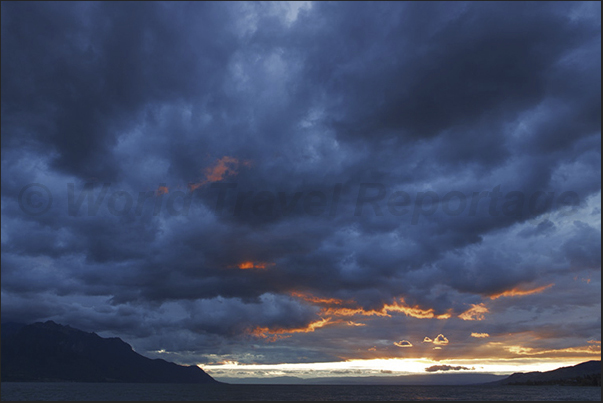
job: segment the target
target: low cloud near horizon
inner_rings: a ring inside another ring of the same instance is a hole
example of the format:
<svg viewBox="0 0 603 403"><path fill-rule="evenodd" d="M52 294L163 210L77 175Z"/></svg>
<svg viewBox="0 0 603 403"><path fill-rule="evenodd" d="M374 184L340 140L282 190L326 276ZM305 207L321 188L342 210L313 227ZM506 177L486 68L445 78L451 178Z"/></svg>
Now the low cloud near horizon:
<svg viewBox="0 0 603 403"><path fill-rule="evenodd" d="M437 372L454 371L471 370L475 370L474 366L470 368L468 367L462 366L440 365L435 365L425 368L426 373L427 372Z"/></svg>

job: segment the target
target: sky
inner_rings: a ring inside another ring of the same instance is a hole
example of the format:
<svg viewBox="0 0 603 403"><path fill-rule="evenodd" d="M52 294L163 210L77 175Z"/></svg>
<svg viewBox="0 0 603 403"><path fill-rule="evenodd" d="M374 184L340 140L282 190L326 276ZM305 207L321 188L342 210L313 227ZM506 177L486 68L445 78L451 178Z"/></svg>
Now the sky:
<svg viewBox="0 0 603 403"><path fill-rule="evenodd" d="M145 356L200 366L219 379L291 375L300 377L481 371L498 373L551 368L601 358L601 15L600 2L392 3L237 2L229 3L1 3L1 313L3 322L53 321L105 336L119 336Z"/></svg>

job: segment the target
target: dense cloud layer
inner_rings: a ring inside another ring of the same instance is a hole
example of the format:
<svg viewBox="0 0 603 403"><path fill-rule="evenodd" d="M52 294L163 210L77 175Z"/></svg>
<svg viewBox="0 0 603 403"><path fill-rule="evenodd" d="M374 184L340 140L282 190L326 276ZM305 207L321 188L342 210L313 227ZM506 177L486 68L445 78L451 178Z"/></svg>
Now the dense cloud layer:
<svg viewBox="0 0 603 403"><path fill-rule="evenodd" d="M181 362L213 362L228 359L250 362L316 361L394 356L473 357L572 354L600 354L600 344L586 342L600 339L601 44L599 3L347 3L268 4L260 3L2 4L2 318L22 322L47 319L123 337L143 352L160 351ZM45 189L31 183L43 184L53 198L48 211L38 214L49 199ZM487 333L490 337L470 337L471 333Z"/></svg>

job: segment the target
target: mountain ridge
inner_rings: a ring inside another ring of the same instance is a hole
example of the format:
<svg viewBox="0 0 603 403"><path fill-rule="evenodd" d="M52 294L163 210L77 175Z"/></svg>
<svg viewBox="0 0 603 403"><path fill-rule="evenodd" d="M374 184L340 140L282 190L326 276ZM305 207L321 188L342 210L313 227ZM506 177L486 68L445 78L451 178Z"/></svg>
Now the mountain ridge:
<svg viewBox="0 0 603 403"><path fill-rule="evenodd" d="M543 372L538 371L523 373L515 373L502 380L494 382L491 384L504 385L568 385L591 386L601 386L601 360L592 360L572 366L558 368L554 370Z"/></svg>
<svg viewBox="0 0 603 403"><path fill-rule="evenodd" d="M165 383L219 383L197 366L183 366L160 359L150 359L135 352L129 344L116 337L104 338L94 333L90 333L51 321L23 325L14 323L2 324L1 339L1 381L49 382L57 381L92 382Z"/></svg>

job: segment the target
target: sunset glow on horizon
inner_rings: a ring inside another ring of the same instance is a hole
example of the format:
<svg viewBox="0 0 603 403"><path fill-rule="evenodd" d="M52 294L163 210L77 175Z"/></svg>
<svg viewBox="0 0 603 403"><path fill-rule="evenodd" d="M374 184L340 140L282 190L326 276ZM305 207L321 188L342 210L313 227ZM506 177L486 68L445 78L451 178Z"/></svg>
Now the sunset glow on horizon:
<svg viewBox="0 0 603 403"><path fill-rule="evenodd" d="M346 376L360 377L374 376L429 375L426 369L435 365L460 366L467 368L456 372L489 373L499 375L509 375L516 372L548 371L563 367L575 365L584 361L579 359L522 360L522 361L498 359L466 359L436 360L425 358L378 358L362 360L351 360L332 362L301 363L265 364L244 364L236 362L227 362L216 364L200 364L199 366L211 375L228 382L232 378L267 378L283 376L295 376L303 378L330 378L341 376L342 371L351 371Z"/></svg>

